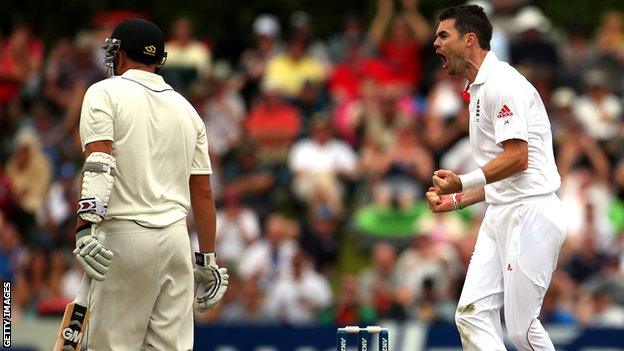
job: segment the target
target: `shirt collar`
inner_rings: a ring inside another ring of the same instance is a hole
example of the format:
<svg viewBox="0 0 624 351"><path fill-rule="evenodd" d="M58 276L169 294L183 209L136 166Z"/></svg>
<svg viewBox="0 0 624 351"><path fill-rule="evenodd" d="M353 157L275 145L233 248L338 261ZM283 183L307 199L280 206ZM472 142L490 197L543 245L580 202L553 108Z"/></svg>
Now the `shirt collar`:
<svg viewBox="0 0 624 351"><path fill-rule="evenodd" d="M171 86L164 81L163 77L157 74L141 70L135 69L130 69L121 75L121 78L132 81L141 85L153 91L159 92L167 90L174 90Z"/></svg>
<svg viewBox="0 0 624 351"><path fill-rule="evenodd" d="M476 85L483 84L486 80L489 75L494 68L496 64L499 60L495 54L491 49L486 55L479 69L476 77L472 85Z"/></svg>

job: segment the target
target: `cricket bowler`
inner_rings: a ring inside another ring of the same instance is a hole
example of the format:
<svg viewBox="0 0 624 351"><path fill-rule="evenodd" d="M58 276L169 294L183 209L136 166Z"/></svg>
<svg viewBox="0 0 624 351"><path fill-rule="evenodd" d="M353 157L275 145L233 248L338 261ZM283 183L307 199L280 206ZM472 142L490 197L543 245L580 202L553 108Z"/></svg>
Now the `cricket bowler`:
<svg viewBox="0 0 624 351"><path fill-rule="evenodd" d="M85 94L80 117L80 136L85 158L79 204L75 254L78 261L92 281L89 303L91 315L85 343L89 351L114 350L193 350L193 305L200 312L212 307L221 300L228 286L227 269L217 267L215 253L215 206L210 184L211 167L205 125L190 103L167 84L158 73L166 59L163 33L154 23L140 19L127 19L119 24L105 43L105 64L115 75L92 85ZM200 252L195 254L196 269L193 269L186 218L191 207L198 232Z"/></svg>
<svg viewBox="0 0 624 351"><path fill-rule="evenodd" d="M555 350L553 344L538 318L544 297L557 263L558 254L566 236L565 221L561 202L555 193L561 182L554 159L549 119L542 101L536 89L516 69L498 59L490 49L492 26L481 7L474 5L465 5L445 9L440 15L434 46L437 54L443 59L443 68L451 75L459 75L467 79L469 84L464 95L469 97L469 129L471 150L479 168L466 174L458 175L448 170L437 170L432 177L433 185L425 195L433 212L451 211L484 201L489 205L480 228L455 316L464 350L505 350L501 325L500 312L503 307L508 336L518 350Z"/></svg>

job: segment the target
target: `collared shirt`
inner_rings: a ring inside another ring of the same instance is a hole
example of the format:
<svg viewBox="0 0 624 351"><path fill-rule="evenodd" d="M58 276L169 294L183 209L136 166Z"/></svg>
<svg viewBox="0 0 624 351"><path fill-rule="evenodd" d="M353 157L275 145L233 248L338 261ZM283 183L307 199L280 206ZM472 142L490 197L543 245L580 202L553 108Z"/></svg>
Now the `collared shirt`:
<svg viewBox="0 0 624 351"><path fill-rule="evenodd" d="M524 171L502 180L486 185L485 190L486 202L495 204L508 203L527 197L552 193L560 187L561 181L555 162L552 144L552 136L548 116L539 94L529 81L514 68L505 62L499 60L493 52L489 51L480 67L475 80L469 87L470 97L470 140L472 152L477 164L482 167L503 151L502 142L512 139L519 139L528 142L528 168Z"/></svg>
<svg viewBox="0 0 624 351"><path fill-rule="evenodd" d="M192 174L212 174L205 127L203 121L188 101L168 85L159 75L139 70L129 70L122 75L113 77L94 84L87 90L83 102L80 121L80 132L82 147L91 142L109 140L113 142L113 155L116 161L115 183L112 190L105 219L117 218L131 220L148 227L165 227L185 217L190 207L189 178Z"/></svg>

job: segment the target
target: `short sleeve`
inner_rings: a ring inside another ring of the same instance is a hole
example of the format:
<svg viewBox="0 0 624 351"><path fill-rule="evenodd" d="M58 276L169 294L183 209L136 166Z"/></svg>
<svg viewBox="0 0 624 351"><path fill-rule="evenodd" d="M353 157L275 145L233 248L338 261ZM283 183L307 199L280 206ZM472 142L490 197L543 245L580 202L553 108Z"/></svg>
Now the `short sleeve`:
<svg viewBox="0 0 624 351"><path fill-rule="evenodd" d="M494 130L495 141L498 145L507 140L518 139L528 141L528 115L530 100L530 94L514 89L502 86L493 90L488 98L488 105L487 110L493 124Z"/></svg>
<svg viewBox="0 0 624 351"><path fill-rule="evenodd" d="M81 111L79 129L81 141L81 145L84 151L85 145L92 142L104 140L114 141L114 119L113 106L110 97L106 91L97 85L89 88L86 92L83 101Z"/></svg>
<svg viewBox="0 0 624 351"><path fill-rule="evenodd" d="M191 166L191 174L199 175L206 174L212 174L211 162L209 157L208 148L208 144L205 126L202 122L199 132L197 136L197 140L195 148L193 155Z"/></svg>

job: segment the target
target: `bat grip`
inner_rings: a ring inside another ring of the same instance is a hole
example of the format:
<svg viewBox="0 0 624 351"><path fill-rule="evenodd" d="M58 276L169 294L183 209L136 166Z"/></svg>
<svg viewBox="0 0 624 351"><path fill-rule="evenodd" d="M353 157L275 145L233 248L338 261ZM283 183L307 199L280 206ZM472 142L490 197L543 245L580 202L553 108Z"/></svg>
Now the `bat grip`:
<svg viewBox="0 0 624 351"><path fill-rule="evenodd" d="M80 285L78 293L75 299L74 300L75 303L83 306L87 306L88 294L90 289L91 283L91 278L84 274Z"/></svg>

